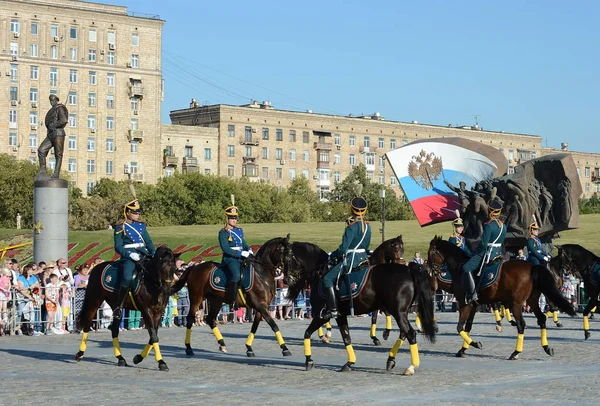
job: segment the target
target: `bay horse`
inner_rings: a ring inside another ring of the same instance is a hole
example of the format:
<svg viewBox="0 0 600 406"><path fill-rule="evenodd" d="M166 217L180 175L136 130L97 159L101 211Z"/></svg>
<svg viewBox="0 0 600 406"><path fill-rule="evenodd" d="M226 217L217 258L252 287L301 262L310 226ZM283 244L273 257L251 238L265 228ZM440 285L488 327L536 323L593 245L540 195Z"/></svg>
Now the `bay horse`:
<svg viewBox="0 0 600 406"><path fill-rule="evenodd" d="M262 318L268 323L275 335L284 357L292 355L287 347L276 323L270 314L269 307L275 295L276 284L274 279L276 272L281 272L291 256L290 234L285 238L274 238L264 243L254 256L245 261L246 265L251 264L254 280L252 288L244 293L243 296L238 293L236 301L238 306L255 309L257 311L246 344L246 353L249 358L255 356L252 346L255 335ZM204 262L187 268L176 283L172 286L171 294L177 293L187 282L188 287L190 304L189 315L193 315L199 308L206 297L209 307L206 322L211 329L219 345L219 351L226 353L227 349L224 339L217 326L216 321L225 297L226 292L213 287L210 280L212 271L221 264L214 262ZM194 321L194 317L187 317L185 344L186 354L190 356L195 355L191 346L191 331ZM243 275L245 266L242 266Z"/></svg>
<svg viewBox="0 0 600 406"><path fill-rule="evenodd" d="M140 353L133 358L133 364L140 364L153 348L158 367L162 371L168 371L168 367L161 354L159 346L158 331L164 310L168 303L173 276L176 269L175 260L180 256L165 246L159 246L154 256L141 261L137 267L142 269L138 277L140 285L136 292L130 291L123 304L124 309L140 311L150 336L149 342ZM77 362L83 358L87 345L88 334L91 328L93 317L104 300L114 310L118 305L117 292L109 292L102 285L102 279L103 271L113 262L104 262L95 266L90 274L84 300L78 318L82 331L82 339L75 358ZM112 339L115 357L118 361L118 366L129 366L122 355L118 338L120 320L114 319L111 325Z"/></svg>
<svg viewBox="0 0 600 406"><path fill-rule="evenodd" d="M501 303L506 307L512 310L517 326L518 333L516 348L508 359L513 360L518 359L523 350L525 324L522 313L522 306L526 301L535 314L541 330L541 344L545 352L552 357L554 350L548 345L546 325L546 316L539 307L539 294L543 294L561 310L572 316L576 314L570 303L561 294L550 271L544 266L531 264L521 260L510 260L502 263L497 279L490 285L479 292L478 304L486 304ZM428 253L428 264L437 276L442 267L446 263L454 281L460 281L462 264L469 259L462 249L436 235L431 241ZM463 339L463 346L455 356L464 357L466 349L470 346L481 349L483 344L474 341L469 337L477 305L465 303L465 293L461 283L452 283L452 290L459 304L459 319L457 327L457 331Z"/></svg>
<svg viewBox="0 0 600 406"><path fill-rule="evenodd" d="M566 244L558 246L558 255L550 260L551 264L556 260L556 266L564 271L577 274L583 280L585 288L585 296L589 300L584 309L583 314L583 318L584 336L586 340L591 337L589 322L589 315L596 307L598 303L598 297L600 293L600 258L588 250L577 244Z"/></svg>
<svg viewBox="0 0 600 406"><path fill-rule="evenodd" d="M408 320L408 313L415 300L422 315L425 334L430 341L435 342L435 331L433 323L433 302L429 282L421 271L415 271L403 264L388 263L371 266L361 291L352 299L339 302L339 314L336 319L348 356L348 362L341 367L342 372L350 371L357 360L352 346L347 317L350 313L350 300L352 300L355 314L364 314L384 308L394 317L400 329L399 337L390 351L386 366L388 371L395 367L395 356L406 338L410 342L411 364L404 372L405 375L413 375L420 363L415 331ZM284 269L284 279L288 285L288 298L294 298L309 285L311 289L311 302L313 319L304 334L305 369L310 371L314 366L311 348L310 337L325 321L320 316L327 303L318 293L319 280L327 270L328 254L317 246L306 242L293 242L292 247L292 260L289 266Z"/></svg>

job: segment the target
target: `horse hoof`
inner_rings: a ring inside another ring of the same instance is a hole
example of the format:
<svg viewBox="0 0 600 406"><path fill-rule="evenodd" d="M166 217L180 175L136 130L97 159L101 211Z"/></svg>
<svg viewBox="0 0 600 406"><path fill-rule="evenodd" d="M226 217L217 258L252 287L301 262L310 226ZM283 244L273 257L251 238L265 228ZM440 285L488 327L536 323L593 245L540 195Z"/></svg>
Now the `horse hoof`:
<svg viewBox="0 0 600 406"><path fill-rule="evenodd" d="M383 334L383 338L384 340L388 340L391 330L387 329L385 330L384 330Z"/></svg>
<svg viewBox="0 0 600 406"><path fill-rule="evenodd" d="M118 361L118 365L119 367L123 367L128 366L128 365L125 359L123 358L119 358Z"/></svg>
<svg viewBox="0 0 600 406"><path fill-rule="evenodd" d="M389 357L386 364L386 370L389 371L390 371L395 367L396 363L394 359L394 358Z"/></svg>
<svg viewBox="0 0 600 406"><path fill-rule="evenodd" d="M219 346L219 351L224 352L222 353L227 353L227 349L226 346Z"/></svg>
<svg viewBox="0 0 600 406"><path fill-rule="evenodd" d="M414 366L412 365L408 367L403 373L404 376L410 376L414 375L415 371Z"/></svg>
<svg viewBox="0 0 600 406"><path fill-rule="evenodd" d="M550 356L552 356L554 355L554 351L553 348L552 348L547 345L543 346L544 351Z"/></svg>
<svg viewBox="0 0 600 406"><path fill-rule="evenodd" d="M417 325L416 328L417 326L417 330L419 333L423 333L424 331L422 327L423 326Z"/></svg>
<svg viewBox="0 0 600 406"><path fill-rule="evenodd" d="M255 353L252 351L248 351L246 352L247 356L248 357L255 357Z"/></svg>
<svg viewBox="0 0 600 406"><path fill-rule="evenodd" d="M169 371L169 369L166 363L163 360L159 360L161 361L158 361L159 370L162 371Z"/></svg>
<svg viewBox="0 0 600 406"><path fill-rule="evenodd" d="M142 354L136 354L133 359L133 363L136 365L142 362L144 358L140 355Z"/></svg>
<svg viewBox="0 0 600 406"><path fill-rule="evenodd" d="M564 326L563 325L561 322L557 322L556 325L556 327L560 328Z"/></svg>
<svg viewBox="0 0 600 406"><path fill-rule="evenodd" d="M514 351L509 358L509 360L518 360L519 358L519 354L521 354L517 351Z"/></svg>
<svg viewBox="0 0 600 406"><path fill-rule="evenodd" d="M329 328L326 333L326 336L328 339L332 337L332 332Z"/></svg>
<svg viewBox="0 0 600 406"><path fill-rule="evenodd" d="M465 350L466 349L462 348L456 353L456 357L460 358L464 358L466 357Z"/></svg>
<svg viewBox="0 0 600 406"><path fill-rule="evenodd" d="M439 333L439 328L437 323L434 324L434 329L435 333Z"/></svg>
<svg viewBox="0 0 600 406"><path fill-rule="evenodd" d="M584 332L585 336L585 340L589 339L591 337L591 333L587 330Z"/></svg>
<svg viewBox="0 0 600 406"><path fill-rule="evenodd" d="M191 356L195 355L194 354L193 349L190 347L186 348L185 351L186 355Z"/></svg>
<svg viewBox="0 0 600 406"><path fill-rule="evenodd" d="M512 326L516 327L517 325L516 321L512 320L510 322L511 326Z"/></svg>
<svg viewBox="0 0 600 406"><path fill-rule="evenodd" d="M501 333L502 331L502 326L498 325L496 327L497 332Z"/></svg>
<svg viewBox="0 0 600 406"><path fill-rule="evenodd" d="M352 367L354 363L348 362L340 369L340 372L348 372L352 371Z"/></svg>
<svg viewBox="0 0 600 406"><path fill-rule="evenodd" d="M380 346L382 345L379 339L375 337L372 337L373 343L376 346Z"/></svg>
<svg viewBox="0 0 600 406"><path fill-rule="evenodd" d="M314 362L312 360L305 362L305 367L306 371L308 371L312 370L314 366Z"/></svg>
<svg viewBox="0 0 600 406"><path fill-rule="evenodd" d="M473 345L473 347L478 349L482 349L483 347L481 342L477 342L473 341L471 344L472 347Z"/></svg>
<svg viewBox="0 0 600 406"><path fill-rule="evenodd" d="M78 351L75 356L75 359L78 363L83 358L84 354L84 352L82 351Z"/></svg>
<svg viewBox="0 0 600 406"><path fill-rule="evenodd" d="M328 344L329 344L330 340L327 336L323 336L321 340L323 342L321 343Z"/></svg>
<svg viewBox="0 0 600 406"><path fill-rule="evenodd" d="M282 353L283 356L291 356L292 354L290 350L286 349L287 350L283 350Z"/></svg>

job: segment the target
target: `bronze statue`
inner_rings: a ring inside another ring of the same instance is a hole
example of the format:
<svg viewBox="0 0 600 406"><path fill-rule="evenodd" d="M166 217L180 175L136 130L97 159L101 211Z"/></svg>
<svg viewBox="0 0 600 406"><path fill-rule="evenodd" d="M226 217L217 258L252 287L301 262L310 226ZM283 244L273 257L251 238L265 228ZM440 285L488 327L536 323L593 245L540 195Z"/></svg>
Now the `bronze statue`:
<svg viewBox="0 0 600 406"><path fill-rule="evenodd" d="M63 155L64 143L66 135L64 129L68 122L68 111L65 105L59 103L59 99L56 95L52 94L48 97L52 106L47 113L45 119L45 123L47 130L47 136L38 148L38 157L40 166L39 177L47 177L46 158L51 148L54 148L54 153L56 161L55 169L52 178L59 178Z"/></svg>

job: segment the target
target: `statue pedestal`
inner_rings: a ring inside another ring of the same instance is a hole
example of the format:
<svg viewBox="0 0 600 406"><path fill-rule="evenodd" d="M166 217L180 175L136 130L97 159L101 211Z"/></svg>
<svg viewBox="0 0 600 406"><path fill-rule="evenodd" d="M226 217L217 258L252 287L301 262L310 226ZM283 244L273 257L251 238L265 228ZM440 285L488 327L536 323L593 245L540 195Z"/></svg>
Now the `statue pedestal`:
<svg viewBox="0 0 600 406"><path fill-rule="evenodd" d="M60 258L68 258L68 183L65 179L45 177L36 179L34 183L34 211L33 220L34 224L33 239L33 253L35 262L46 261L44 262L54 261Z"/></svg>

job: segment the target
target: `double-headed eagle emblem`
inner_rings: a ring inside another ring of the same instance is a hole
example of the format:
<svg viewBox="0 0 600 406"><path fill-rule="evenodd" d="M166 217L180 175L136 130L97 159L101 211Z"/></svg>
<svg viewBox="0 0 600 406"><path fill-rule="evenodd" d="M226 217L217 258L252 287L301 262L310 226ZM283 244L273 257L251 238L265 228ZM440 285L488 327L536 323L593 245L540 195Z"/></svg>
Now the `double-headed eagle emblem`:
<svg viewBox="0 0 600 406"><path fill-rule="evenodd" d="M442 172L443 166L441 157L437 157L434 153L426 153L423 149L419 154L412 157L408 167L408 171L409 175L418 185L427 190L433 189L433 181L439 179L439 177Z"/></svg>

